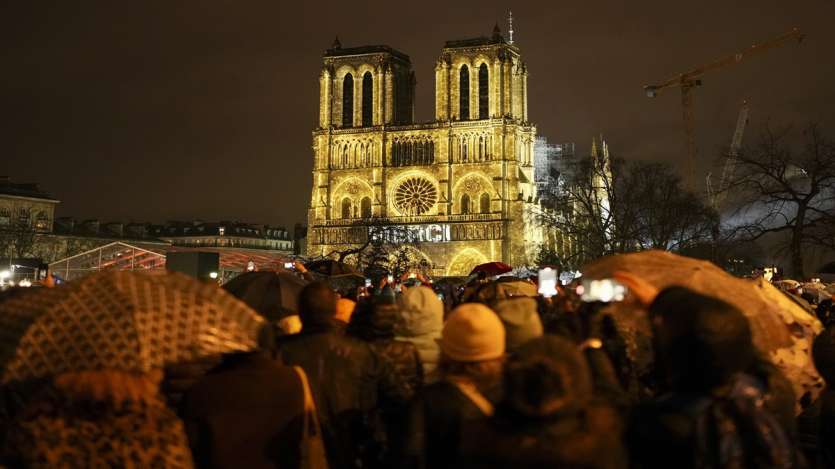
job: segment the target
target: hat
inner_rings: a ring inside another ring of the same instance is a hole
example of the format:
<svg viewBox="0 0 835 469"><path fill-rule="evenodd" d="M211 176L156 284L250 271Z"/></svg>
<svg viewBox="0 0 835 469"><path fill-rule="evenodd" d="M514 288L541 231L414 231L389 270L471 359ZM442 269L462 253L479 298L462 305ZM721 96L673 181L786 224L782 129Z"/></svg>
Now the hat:
<svg viewBox="0 0 835 469"><path fill-rule="evenodd" d="M351 318L356 306L356 302L346 298L341 298L337 300L335 318L347 324L350 322Z"/></svg>
<svg viewBox="0 0 835 469"><path fill-rule="evenodd" d="M432 289L424 286L413 287L409 288L399 297L398 301L401 312L401 319L397 333L403 337L411 337L440 332L443 326L444 305Z"/></svg>
<svg viewBox="0 0 835 469"><path fill-rule="evenodd" d="M526 297L517 297L498 301L493 305L496 313L505 327L506 333L506 348L509 350L514 350L532 339L543 336L543 326L537 311L537 303L534 298Z"/></svg>
<svg viewBox="0 0 835 469"><path fill-rule="evenodd" d="M466 362L472 362L496 359L504 355L505 349L505 330L498 316L489 308L483 304L471 303L464 303L453 310L443 327L442 336L438 341L443 354L455 361Z"/></svg>

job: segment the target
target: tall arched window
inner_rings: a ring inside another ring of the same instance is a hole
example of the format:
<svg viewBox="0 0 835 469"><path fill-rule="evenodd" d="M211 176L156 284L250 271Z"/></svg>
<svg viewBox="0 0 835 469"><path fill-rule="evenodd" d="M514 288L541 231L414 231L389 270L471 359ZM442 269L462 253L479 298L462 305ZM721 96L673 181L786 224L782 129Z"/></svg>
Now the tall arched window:
<svg viewBox="0 0 835 469"><path fill-rule="evenodd" d="M435 142L431 141L429 143L429 163L432 164L434 163L434 143Z"/></svg>
<svg viewBox="0 0 835 469"><path fill-rule="evenodd" d="M480 213L490 213L491 209L491 203L489 194L485 192L480 197Z"/></svg>
<svg viewBox="0 0 835 469"><path fill-rule="evenodd" d="M351 201L348 197L342 199L341 206L341 218L346 219L351 218L352 214L352 210Z"/></svg>
<svg viewBox="0 0 835 469"><path fill-rule="evenodd" d="M479 136L478 147L478 160L482 162L485 158L484 136Z"/></svg>
<svg viewBox="0 0 835 469"><path fill-rule="evenodd" d="M471 203L470 198L468 194L464 194L461 198L461 202L460 211L461 214L469 214L470 212L470 205Z"/></svg>
<svg viewBox="0 0 835 469"><path fill-rule="evenodd" d="M371 199L368 197L364 197L361 201L361 218L370 218L372 215L372 210Z"/></svg>
<svg viewBox="0 0 835 469"><path fill-rule="evenodd" d="M470 116L469 107L469 96L470 92L469 79L469 71L467 65L462 65L459 76L459 109L460 113L459 120L469 120Z"/></svg>
<svg viewBox="0 0 835 469"><path fill-rule="evenodd" d="M479 69L478 76L479 80L478 84L479 100L479 119L485 119L489 118L489 74L487 64L482 63Z"/></svg>
<svg viewBox="0 0 835 469"><path fill-rule="evenodd" d="M373 82L372 75L369 71L364 73L362 83L362 126L369 126L373 125L372 118L373 120Z"/></svg>
<svg viewBox="0 0 835 469"><path fill-rule="evenodd" d="M345 75L343 80L342 101L342 127L353 127L353 114L354 106L353 108L354 90L353 77L350 73Z"/></svg>
<svg viewBox="0 0 835 469"><path fill-rule="evenodd" d="M462 138L461 159L461 161L465 161L464 162L468 161L468 141L466 136Z"/></svg>

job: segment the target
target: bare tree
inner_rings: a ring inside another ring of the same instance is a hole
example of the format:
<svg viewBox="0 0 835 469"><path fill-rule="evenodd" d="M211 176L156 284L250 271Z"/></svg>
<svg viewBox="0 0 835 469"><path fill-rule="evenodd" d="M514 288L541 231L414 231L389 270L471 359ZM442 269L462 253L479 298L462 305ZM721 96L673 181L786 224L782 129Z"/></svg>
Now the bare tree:
<svg viewBox="0 0 835 469"><path fill-rule="evenodd" d="M363 233L358 239L358 243L341 250L334 250L323 257L335 258L340 262L346 262L351 258L359 269L365 272L368 276L376 278L387 272L398 274L417 266L421 260L410 257L410 247L415 248L419 247L421 240L418 234L406 225L396 224L384 218L376 217L358 221L353 225Z"/></svg>
<svg viewBox="0 0 835 469"><path fill-rule="evenodd" d="M8 225L0 226L0 256L5 255L12 258L21 258L33 256L35 250L38 234L33 224L32 215L32 210L22 209L14 214Z"/></svg>
<svg viewBox="0 0 835 469"><path fill-rule="evenodd" d="M649 249L660 249L678 251L710 239L718 223L717 216L696 195L684 190L681 179L669 164L650 162L614 160L609 163L591 158L578 160L557 201L553 210L542 209L537 217L546 227L556 229L573 240L573 249L566 260L568 265L577 265L605 255Z"/></svg>
<svg viewBox="0 0 835 469"><path fill-rule="evenodd" d="M835 247L835 145L823 135L817 125L811 124L802 131L803 143L798 147L792 145L792 128L776 130L766 126L757 145L727 157L731 170L731 177L727 184L728 201L734 203L735 208L725 225L726 233L735 240L754 241L770 234L784 235L777 249L787 250L791 259L791 271L795 276L804 277L803 256L804 250L811 246Z"/></svg>

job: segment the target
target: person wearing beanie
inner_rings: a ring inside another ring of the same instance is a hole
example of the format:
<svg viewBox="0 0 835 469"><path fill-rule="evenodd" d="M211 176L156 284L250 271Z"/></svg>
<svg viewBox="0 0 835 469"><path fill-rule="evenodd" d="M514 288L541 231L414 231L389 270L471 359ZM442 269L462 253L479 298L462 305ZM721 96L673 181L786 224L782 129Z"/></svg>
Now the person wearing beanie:
<svg viewBox="0 0 835 469"><path fill-rule="evenodd" d="M612 407L595 398L591 374L585 358L574 342L561 337L546 336L531 340L521 346L508 360L503 371L503 396L497 405L494 416L468 423L462 434L461 453L458 466L465 468L511 468L571 467L620 469L629 465L621 440L622 425L617 413Z"/></svg>
<svg viewBox="0 0 835 469"><path fill-rule="evenodd" d="M514 297L498 301L494 305L494 310L506 328L506 348L508 352L513 352L527 342L543 335L543 326L537 310L538 305L535 298L530 297Z"/></svg>
<svg viewBox="0 0 835 469"><path fill-rule="evenodd" d="M436 340L440 338L444 319L444 305L432 289L422 286L417 287L409 288L398 297L398 304L400 312L400 319L396 325L395 330L396 339L414 343L420 357L424 374L424 381L429 384L437 379L436 371L440 358L440 348Z"/></svg>
<svg viewBox="0 0 835 469"><path fill-rule="evenodd" d="M456 466L463 427L468 423L492 415L505 354L505 328L496 313L483 304L465 303L453 310L444 325L438 342L441 352L441 358L439 363L440 381L425 387L418 394L411 408L408 425L409 438L400 459L403 467L420 467L443 468Z"/></svg>

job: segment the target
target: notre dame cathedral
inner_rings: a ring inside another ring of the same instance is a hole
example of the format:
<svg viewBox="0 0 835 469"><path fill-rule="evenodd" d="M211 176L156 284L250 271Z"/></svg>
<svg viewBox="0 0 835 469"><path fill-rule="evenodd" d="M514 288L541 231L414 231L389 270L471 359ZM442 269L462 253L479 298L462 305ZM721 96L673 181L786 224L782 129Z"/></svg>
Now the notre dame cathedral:
<svg viewBox="0 0 835 469"><path fill-rule="evenodd" d="M515 43L504 38L496 26L492 36L446 42L435 68L435 120L425 123L414 123L415 79L408 56L388 46L342 47L338 40L324 54L320 79L319 124L313 133L314 168L312 197L309 212L308 255L321 256L362 244L369 232L367 225L382 220L406 228L420 240L413 255L428 262L435 275L467 275L476 264L498 260L516 266L529 264L542 242L542 231L532 219L537 190L533 178L535 126L528 121L527 68Z"/></svg>

